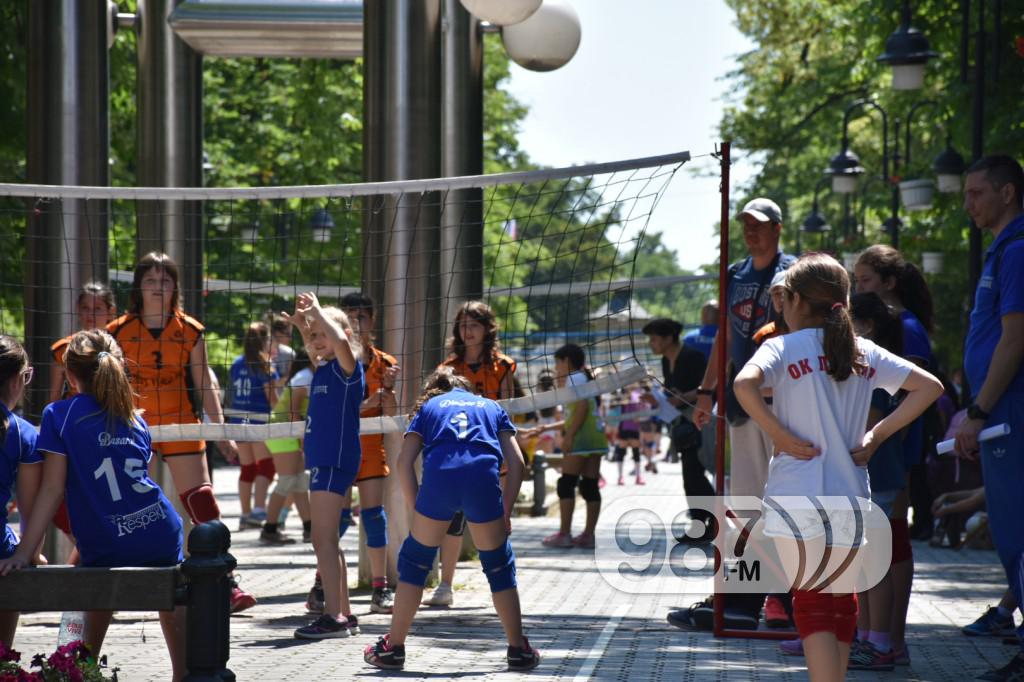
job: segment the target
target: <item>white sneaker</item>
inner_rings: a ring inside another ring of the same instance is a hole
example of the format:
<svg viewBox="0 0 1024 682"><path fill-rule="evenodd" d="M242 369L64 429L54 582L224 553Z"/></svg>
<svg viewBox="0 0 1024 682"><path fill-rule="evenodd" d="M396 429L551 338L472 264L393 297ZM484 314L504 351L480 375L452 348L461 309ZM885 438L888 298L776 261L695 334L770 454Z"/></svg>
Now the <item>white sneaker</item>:
<svg viewBox="0 0 1024 682"><path fill-rule="evenodd" d="M442 583L437 587L429 598L423 600L422 604L434 606L451 606L453 603L453 592L451 586Z"/></svg>

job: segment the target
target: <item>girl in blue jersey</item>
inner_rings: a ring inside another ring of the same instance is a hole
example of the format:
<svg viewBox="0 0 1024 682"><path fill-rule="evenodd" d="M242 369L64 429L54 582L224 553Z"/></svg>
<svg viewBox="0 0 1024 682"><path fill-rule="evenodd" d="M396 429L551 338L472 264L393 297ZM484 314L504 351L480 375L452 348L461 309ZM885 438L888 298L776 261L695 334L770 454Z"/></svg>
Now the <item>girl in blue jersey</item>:
<svg viewBox="0 0 1024 682"><path fill-rule="evenodd" d="M2 335L0 339L0 560L12 557L18 547L18 537L6 523L7 506L11 491L17 486L17 500L23 531L31 513L42 475L42 458L35 448L37 432L33 426L13 413L33 375L33 369L29 364L27 355L20 343L10 336ZM0 643L11 647L18 620L18 612L0 611Z"/></svg>
<svg viewBox="0 0 1024 682"><path fill-rule="evenodd" d="M36 448L45 456L41 488L21 545L11 558L0 562L0 575L28 565L62 499L66 496L72 531L77 541L83 567L173 567L182 561L182 522L176 511L146 470L153 450L147 424L135 412L121 349L111 335L102 330L80 331L72 337L65 356L66 377L77 395L45 407ZM174 612L159 613L176 680L184 673L184 641L175 625L184 623L183 612L179 620ZM109 611L94 611L86 613L84 642L97 657L113 613Z"/></svg>
<svg viewBox="0 0 1024 682"><path fill-rule="evenodd" d="M398 556L399 583L395 597L391 631L363 651L365 661L383 669L402 669L405 658L404 644L440 544L456 512L463 511L492 591L492 598L508 640L507 658L509 670L528 670L537 666L541 657L523 635L520 605L515 576L515 559L509 540L511 512L522 482L524 462L514 437L516 430L504 409L492 400L473 394L470 380L455 374L451 367L441 366L428 378L405 437L397 466L406 502L413 512L411 530ZM423 451L423 486L417 484L413 463ZM508 466L504 490L498 476L503 461Z"/></svg>
<svg viewBox="0 0 1024 682"><path fill-rule="evenodd" d="M228 421L232 423L266 423L276 398L276 382L279 376L270 361L270 330L268 325L262 322L249 324L243 340L243 354L234 361L230 369L232 409L248 413L244 417L237 415L229 417ZM268 490L276 472L271 454L264 442L240 442L238 444L240 467L238 487L241 510L239 529L260 528L266 519L266 501Z"/></svg>
<svg viewBox="0 0 1024 682"><path fill-rule="evenodd" d="M310 499L313 543L324 591L324 613L310 624L295 631L295 638L320 639L350 636L359 632L358 621L351 611L344 557L339 548L339 521L342 510L349 505L352 485L361 466L361 449L359 437L360 410L365 390L365 379L360 357L360 346L346 315L338 308L322 308L315 294L311 292L298 295L293 314L285 316L301 333L308 353L317 366L311 386L303 444L305 464L310 471Z"/></svg>

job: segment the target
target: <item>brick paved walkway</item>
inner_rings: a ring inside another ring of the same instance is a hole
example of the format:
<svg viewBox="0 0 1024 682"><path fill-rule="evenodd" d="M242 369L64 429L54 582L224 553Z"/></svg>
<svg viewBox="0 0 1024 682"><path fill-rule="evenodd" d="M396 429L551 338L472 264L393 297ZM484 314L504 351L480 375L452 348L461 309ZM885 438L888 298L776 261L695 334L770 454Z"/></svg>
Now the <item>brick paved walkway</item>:
<svg viewBox="0 0 1024 682"><path fill-rule="evenodd" d="M780 656L774 642L713 638L708 634L683 632L665 623L667 610L699 599L702 595L625 595L610 588L597 571L592 555L580 550L549 550L539 540L557 528L555 518L515 519L513 533L527 633L544 654L543 666L529 676L536 680L805 680L803 660ZM353 639L306 643L293 639L292 630L308 621L303 605L316 562L310 544L268 549L258 544L258 531L234 533L232 552L237 556L244 587L260 597L257 607L232 618L232 648L229 666L240 680L350 680L383 676L363 663L360 650L387 630L388 617L369 613L369 591L354 591L353 600L364 634ZM958 629L997 601L1006 584L993 552L938 550L916 542L917 571L907 630L914 664L893 673L849 673L850 680L968 680L993 665L1003 665L1015 651L998 640L963 638ZM497 681L522 677L504 672L504 644L479 564L466 562L457 571L455 607L421 611L408 643L407 670L398 676L411 680L466 678ZM168 679L169 668L156 614L124 614L114 619L104 651L128 682ZM14 647L27 654L53 650L60 614L30 614L23 616ZM649 478L647 487L609 485L603 492L608 502L626 495L681 495L680 472L674 469ZM214 481L230 527L237 527L238 500L227 492L235 489L236 469L219 469ZM344 540L350 576L355 576L355 533Z"/></svg>

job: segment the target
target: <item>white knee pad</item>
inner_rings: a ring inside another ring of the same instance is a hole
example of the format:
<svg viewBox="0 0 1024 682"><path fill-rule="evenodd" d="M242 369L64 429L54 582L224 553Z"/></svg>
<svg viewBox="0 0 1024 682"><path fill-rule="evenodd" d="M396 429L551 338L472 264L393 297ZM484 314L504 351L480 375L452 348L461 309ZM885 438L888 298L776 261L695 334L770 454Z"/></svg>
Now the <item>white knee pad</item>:
<svg viewBox="0 0 1024 682"><path fill-rule="evenodd" d="M299 493L308 491L309 487L309 476L307 472L301 472L303 473L286 475L282 474L278 474L278 478L274 493L281 496L286 496L292 493Z"/></svg>

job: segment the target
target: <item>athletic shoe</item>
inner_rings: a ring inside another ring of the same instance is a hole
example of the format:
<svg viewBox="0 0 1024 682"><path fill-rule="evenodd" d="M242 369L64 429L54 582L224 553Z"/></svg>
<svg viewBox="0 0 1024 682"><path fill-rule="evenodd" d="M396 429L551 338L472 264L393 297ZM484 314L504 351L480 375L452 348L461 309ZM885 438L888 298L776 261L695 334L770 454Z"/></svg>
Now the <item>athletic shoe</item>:
<svg viewBox="0 0 1024 682"><path fill-rule="evenodd" d="M311 529L308 530L304 528L302 532L302 538L304 543L312 543Z"/></svg>
<svg viewBox="0 0 1024 682"><path fill-rule="evenodd" d="M423 600L422 604L434 606L451 606L453 603L453 592L451 586L441 583L437 587L429 598Z"/></svg>
<svg viewBox="0 0 1024 682"><path fill-rule="evenodd" d="M702 601L695 603L688 608L670 612L667 617L669 623L681 629L695 631L713 631L713 597L709 596ZM751 630L756 630L758 626L758 618L750 614L730 609L726 609L723 615L723 626L728 629Z"/></svg>
<svg viewBox="0 0 1024 682"><path fill-rule="evenodd" d="M770 595L765 599L764 612L765 620L767 627L774 629L788 628L793 627L790 618L782 602L777 596Z"/></svg>
<svg viewBox="0 0 1024 682"><path fill-rule="evenodd" d="M891 651L884 653L880 652L871 642L863 642L855 649L851 647L848 666L848 670L890 671L894 669L893 655Z"/></svg>
<svg viewBox="0 0 1024 682"><path fill-rule="evenodd" d="M646 483L644 479L639 474L636 478L635 483L637 485L645 485Z"/></svg>
<svg viewBox="0 0 1024 682"><path fill-rule="evenodd" d="M239 531L262 528L265 519L260 519L252 514L243 514L239 519Z"/></svg>
<svg viewBox="0 0 1024 682"><path fill-rule="evenodd" d="M300 639L318 640L332 638L346 638L351 636L349 629L347 620L339 620L327 614L323 614L314 621L308 625L295 630L294 637Z"/></svg>
<svg viewBox="0 0 1024 682"><path fill-rule="evenodd" d="M999 615L997 607L990 607L982 616L972 623L962 628L961 632L967 636L978 636L1009 637L1015 634L1014 620L1012 613L1005 617Z"/></svg>
<svg viewBox="0 0 1024 682"><path fill-rule="evenodd" d="M238 577L234 575L231 579L230 608L230 614L238 613L253 607L257 602L255 597L241 589L238 585Z"/></svg>
<svg viewBox="0 0 1024 682"><path fill-rule="evenodd" d="M621 486L625 485L625 478L620 476L618 479L618 485Z"/></svg>
<svg viewBox="0 0 1024 682"><path fill-rule="evenodd" d="M508 671L526 671L534 669L539 665L541 657L539 651L531 647L526 637L523 636L523 647L516 647L508 646L507 651Z"/></svg>
<svg viewBox="0 0 1024 682"><path fill-rule="evenodd" d="M393 611L393 605L394 601L392 591L386 587L375 587L372 593L370 609L372 613L391 614Z"/></svg>
<svg viewBox="0 0 1024 682"><path fill-rule="evenodd" d="M279 528L272 531L270 531L265 528L261 530L259 540L261 544L272 545L280 545L293 544L297 541L292 537L281 532Z"/></svg>
<svg viewBox="0 0 1024 682"><path fill-rule="evenodd" d="M376 644L367 646L364 650L364 661L369 664L378 668L389 670L400 670L404 668L405 652L404 645L390 645L389 640L389 635L384 635L377 640Z"/></svg>
<svg viewBox="0 0 1024 682"><path fill-rule="evenodd" d="M603 475L599 475L598 485L599 489L603 489L606 485L607 483Z"/></svg>
<svg viewBox="0 0 1024 682"><path fill-rule="evenodd" d="M990 682L1024 682L1024 653L1020 653L1001 668L991 670L977 677L976 680L984 680Z"/></svg>
<svg viewBox="0 0 1024 682"><path fill-rule="evenodd" d="M321 581L317 579L308 594L306 604L307 612L311 614L322 614L325 606L325 597Z"/></svg>
<svg viewBox="0 0 1024 682"><path fill-rule="evenodd" d="M909 666L911 663L911 658L909 652L909 648L905 642L904 644L899 647L894 647L892 651L893 661L894 665L899 666Z"/></svg>
<svg viewBox="0 0 1024 682"><path fill-rule="evenodd" d="M593 533L586 533L584 532L573 538L572 541L573 546L585 549L594 549L595 545L595 539Z"/></svg>
<svg viewBox="0 0 1024 682"><path fill-rule="evenodd" d="M351 635L356 635L361 634L361 630L359 626L357 617L353 614L349 614L346 618L346 622L348 630Z"/></svg>
<svg viewBox="0 0 1024 682"><path fill-rule="evenodd" d="M786 656L804 656L803 644L801 639L797 638L791 640L787 640L780 642L778 648L780 653Z"/></svg>
<svg viewBox="0 0 1024 682"><path fill-rule="evenodd" d="M555 548L570 548L574 546L573 544L571 535L568 533L557 532L545 538L541 543L545 546Z"/></svg>

